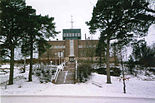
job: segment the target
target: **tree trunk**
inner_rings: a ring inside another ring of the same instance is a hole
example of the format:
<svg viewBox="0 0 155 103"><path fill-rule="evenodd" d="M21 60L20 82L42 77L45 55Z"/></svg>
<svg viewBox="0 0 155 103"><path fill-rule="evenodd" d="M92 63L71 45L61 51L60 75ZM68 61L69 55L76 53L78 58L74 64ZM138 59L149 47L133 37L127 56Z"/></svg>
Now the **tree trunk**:
<svg viewBox="0 0 155 103"><path fill-rule="evenodd" d="M31 41L30 46L31 46L30 49L31 49L30 52L30 63L29 76L28 80L29 82L32 81L32 72L33 60L33 39L32 34L30 38L31 39L30 43Z"/></svg>
<svg viewBox="0 0 155 103"><path fill-rule="evenodd" d="M106 65L107 79L107 83L110 84L111 84L110 70L109 57L110 57L109 48L110 44L110 40L107 40L107 44L106 57Z"/></svg>
<svg viewBox="0 0 155 103"><path fill-rule="evenodd" d="M118 64L116 53L116 45L114 45L114 60L115 68Z"/></svg>
<svg viewBox="0 0 155 103"><path fill-rule="evenodd" d="M102 57L100 52L99 64L100 62L100 66L101 68L102 61Z"/></svg>
<svg viewBox="0 0 155 103"><path fill-rule="evenodd" d="M126 85L125 80L125 76L124 71L125 73L123 62L122 58L123 60L122 52L121 51L123 50L120 51L121 55L120 53L121 57L121 63L122 69L123 81L123 92L126 93Z"/></svg>
<svg viewBox="0 0 155 103"><path fill-rule="evenodd" d="M126 86L125 79L124 68L122 60L121 61L122 69L123 81L123 90L125 94L126 92Z"/></svg>
<svg viewBox="0 0 155 103"><path fill-rule="evenodd" d="M24 64L23 73L25 73L26 63L26 56L24 56Z"/></svg>
<svg viewBox="0 0 155 103"><path fill-rule="evenodd" d="M12 85L13 84L13 80L14 68L14 47L12 46L10 47L11 51L10 64L10 70L9 81L9 85Z"/></svg>
<svg viewBox="0 0 155 103"><path fill-rule="evenodd" d="M123 89L124 93L126 93L126 88L125 79L123 79L123 86L124 84Z"/></svg>

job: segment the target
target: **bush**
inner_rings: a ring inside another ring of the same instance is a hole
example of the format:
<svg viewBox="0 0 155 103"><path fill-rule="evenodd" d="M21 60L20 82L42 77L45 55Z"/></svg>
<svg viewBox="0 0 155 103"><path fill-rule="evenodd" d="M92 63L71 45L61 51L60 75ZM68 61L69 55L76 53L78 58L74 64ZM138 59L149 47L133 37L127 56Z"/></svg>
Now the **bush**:
<svg viewBox="0 0 155 103"><path fill-rule="evenodd" d="M113 67L111 68L110 69L110 75L113 76L120 76L121 74L121 70L119 68L115 68ZM97 72L98 74L102 74L107 75L106 70L106 68L100 68L98 69L94 69L93 72Z"/></svg>
<svg viewBox="0 0 155 103"><path fill-rule="evenodd" d="M120 76L121 74L121 70L118 68L113 68L115 67L111 68L112 72L111 73L112 76Z"/></svg>
<svg viewBox="0 0 155 103"><path fill-rule="evenodd" d="M40 82L40 83L44 83L45 82L46 83L51 82L51 76L54 74L52 73L56 71L55 70L50 68L49 69L47 65L43 65L43 63L40 67L34 68L34 75L35 75L39 78Z"/></svg>
<svg viewBox="0 0 155 103"><path fill-rule="evenodd" d="M127 63L128 71L131 73L129 74L133 74L135 66L135 63L132 57L131 55Z"/></svg>
<svg viewBox="0 0 155 103"><path fill-rule="evenodd" d="M97 72L98 74L102 74L106 75L106 68L101 67L97 69L92 70L94 71L92 72Z"/></svg>
<svg viewBox="0 0 155 103"><path fill-rule="evenodd" d="M78 74L77 77L78 75L78 82L85 82L89 79L89 75L90 76L93 69L92 68L90 64L80 64L78 67L78 72L77 70Z"/></svg>

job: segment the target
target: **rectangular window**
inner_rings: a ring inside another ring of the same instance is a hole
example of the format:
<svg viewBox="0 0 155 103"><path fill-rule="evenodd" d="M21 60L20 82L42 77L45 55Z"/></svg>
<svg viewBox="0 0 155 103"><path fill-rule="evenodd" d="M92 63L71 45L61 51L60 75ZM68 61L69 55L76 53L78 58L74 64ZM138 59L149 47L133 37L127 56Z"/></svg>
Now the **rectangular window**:
<svg viewBox="0 0 155 103"><path fill-rule="evenodd" d="M77 47L81 48L84 46L80 45Z"/></svg>
<svg viewBox="0 0 155 103"><path fill-rule="evenodd" d="M80 33L78 33L78 37L80 37Z"/></svg>
<svg viewBox="0 0 155 103"><path fill-rule="evenodd" d="M65 34L64 32L63 37L66 37L66 33Z"/></svg>
<svg viewBox="0 0 155 103"><path fill-rule="evenodd" d="M58 49L65 48L65 46L63 45L61 46L54 46L52 47Z"/></svg>

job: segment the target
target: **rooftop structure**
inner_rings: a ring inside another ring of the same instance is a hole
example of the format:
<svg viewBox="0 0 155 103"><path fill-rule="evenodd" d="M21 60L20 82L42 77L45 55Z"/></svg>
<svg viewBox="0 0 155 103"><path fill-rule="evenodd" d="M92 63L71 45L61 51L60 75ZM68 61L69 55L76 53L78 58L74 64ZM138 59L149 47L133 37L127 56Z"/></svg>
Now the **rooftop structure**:
<svg viewBox="0 0 155 103"><path fill-rule="evenodd" d="M67 40L76 39L81 39L81 29L63 29L63 40Z"/></svg>

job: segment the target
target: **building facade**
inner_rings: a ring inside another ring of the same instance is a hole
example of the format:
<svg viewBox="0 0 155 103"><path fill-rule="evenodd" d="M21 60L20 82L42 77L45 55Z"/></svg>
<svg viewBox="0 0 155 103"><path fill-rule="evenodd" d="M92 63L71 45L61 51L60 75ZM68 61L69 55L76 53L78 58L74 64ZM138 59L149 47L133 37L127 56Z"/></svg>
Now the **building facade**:
<svg viewBox="0 0 155 103"><path fill-rule="evenodd" d="M55 61L53 60L58 60L58 58L61 62L64 61L74 61L75 59L78 60L84 60L91 59L95 60L97 57L94 56L96 55L95 53L98 42L98 40L81 40L81 29L63 29L63 40L49 41L49 43L51 46L45 53L41 55L41 59L47 59L51 60Z"/></svg>
<svg viewBox="0 0 155 103"><path fill-rule="evenodd" d="M45 60L52 61L56 63L57 64L59 64L65 61L68 62L68 61L83 60L99 61L100 59L100 58L96 56L96 50L99 40L92 40L88 39L84 40L81 40L81 29L63 29L63 36L62 34L63 40L59 40L51 41L47 42L49 43L51 47L44 53L40 56L39 55L40 59ZM115 60L115 58L114 57L110 57L110 62L114 62Z"/></svg>

